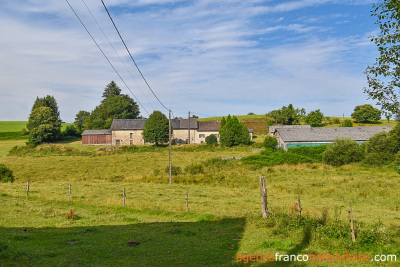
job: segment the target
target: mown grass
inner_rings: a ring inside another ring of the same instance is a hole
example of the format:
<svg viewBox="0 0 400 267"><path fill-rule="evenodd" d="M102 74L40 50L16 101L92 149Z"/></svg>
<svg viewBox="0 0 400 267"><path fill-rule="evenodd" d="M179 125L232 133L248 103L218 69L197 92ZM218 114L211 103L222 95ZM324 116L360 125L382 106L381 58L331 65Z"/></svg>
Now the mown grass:
<svg viewBox="0 0 400 267"><path fill-rule="evenodd" d="M249 147L224 148L204 146L173 146L173 165L181 167L182 173L173 177L173 185L168 185L168 174L164 171L168 163L168 147L131 147L115 151L99 151L100 147L82 147L79 142L56 144L43 145L24 156L5 156L0 158L0 162L13 169L16 183L0 184L0 263L6 266L21 265L45 266L64 265L72 266L83 265L112 266L119 265L154 266L242 266L234 262L237 254L314 253L342 253L395 254L399 256L399 223L400 197L398 193L400 176L390 167L370 168L355 164L336 168L318 163L306 163L289 165L267 166L244 164L242 160L221 160L221 158L255 155ZM261 218L259 175L266 175L270 216L267 220ZM352 201L357 238L356 244L351 242L348 220L348 203ZM303 209L303 219L299 220L293 204L300 195ZM185 168L193 164L203 165L202 172L195 174L185 173ZM122 190L125 186L127 195L126 206L122 208ZM72 184L72 202L68 204L68 184ZM189 190L189 214L185 207L186 190ZM304 265L293 264L287 266L322 266L317 263ZM31 182L28 198L25 191L27 181ZM128 242L140 242L137 246L128 247ZM352 264L336 263L335 266L347 266ZM74 219L67 218L72 209ZM249 265L258 266L262 263L254 263ZM358 262L352 266L365 265Z"/></svg>

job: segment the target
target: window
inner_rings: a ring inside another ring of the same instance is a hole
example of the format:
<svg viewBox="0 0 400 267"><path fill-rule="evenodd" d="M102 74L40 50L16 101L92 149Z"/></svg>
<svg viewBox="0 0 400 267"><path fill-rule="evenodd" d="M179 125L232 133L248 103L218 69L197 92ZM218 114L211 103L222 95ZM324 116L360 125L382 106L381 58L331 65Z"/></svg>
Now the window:
<svg viewBox="0 0 400 267"><path fill-rule="evenodd" d="M205 134L199 134L199 138L205 138Z"/></svg>
<svg viewBox="0 0 400 267"><path fill-rule="evenodd" d="M115 141L115 145L120 145L120 139L116 139Z"/></svg>
<svg viewBox="0 0 400 267"><path fill-rule="evenodd" d="M130 133L130 139L133 139L133 133Z"/></svg>

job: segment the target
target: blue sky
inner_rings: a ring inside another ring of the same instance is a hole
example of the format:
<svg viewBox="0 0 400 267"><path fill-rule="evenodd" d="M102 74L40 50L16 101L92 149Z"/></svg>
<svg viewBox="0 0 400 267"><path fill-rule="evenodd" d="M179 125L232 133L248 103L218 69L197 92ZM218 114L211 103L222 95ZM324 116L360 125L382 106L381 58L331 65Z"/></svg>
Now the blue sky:
<svg viewBox="0 0 400 267"><path fill-rule="evenodd" d="M293 1L253 0L200 0L196 1L174 0L104 0L141 71L159 98L177 116L187 116L188 110L201 117L254 113L263 114L291 103L298 108L305 108L307 112L319 109L327 116L349 116L356 105L372 103L362 91L367 84L364 69L373 63L378 55L376 47L367 37L378 33L370 14L373 1L363 0L303 0ZM16 1L4 0L0 12L0 120L27 120L32 104L37 96L53 95L57 100L63 121L72 122L78 110L91 111L99 104L104 87L114 79L125 94L132 95L108 63L74 15L65 1L23 0ZM154 110L166 111L157 101L141 79L106 14L100 0L84 0L91 10L132 75L128 73L89 14L82 0L70 0L70 2L128 85L137 99L142 103L141 114L146 117Z"/></svg>

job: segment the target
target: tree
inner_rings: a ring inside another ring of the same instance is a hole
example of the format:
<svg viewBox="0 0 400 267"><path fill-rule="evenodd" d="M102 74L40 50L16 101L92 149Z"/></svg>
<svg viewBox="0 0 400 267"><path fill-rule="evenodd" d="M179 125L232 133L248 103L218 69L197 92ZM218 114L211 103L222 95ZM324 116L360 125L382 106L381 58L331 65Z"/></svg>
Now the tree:
<svg viewBox="0 0 400 267"><path fill-rule="evenodd" d="M40 107L33 109L28 119L27 127L29 131L29 142L35 145L42 143L42 142L56 140L60 136L61 130L61 123L56 116L51 108L47 107Z"/></svg>
<svg viewBox="0 0 400 267"><path fill-rule="evenodd" d="M318 109L319 110L312 111L307 115L305 119L306 123L314 127L317 126L321 125L324 117L323 113Z"/></svg>
<svg viewBox="0 0 400 267"><path fill-rule="evenodd" d="M90 112L85 111L81 110L76 114L76 115L75 119L74 124L79 131L82 132L85 126L86 121L89 116L90 116Z"/></svg>
<svg viewBox="0 0 400 267"><path fill-rule="evenodd" d="M111 81L106 87L104 90L102 97L105 99L109 97L110 96L116 96L121 94L121 90L118 86L114 81Z"/></svg>
<svg viewBox="0 0 400 267"><path fill-rule="evenodd" d="M388 163L394 161L395 155L398 151L396 144L396 140L395 140L394 136L389 133L385 132L381 132L376 134L370 138L368 140L365 144L365 148L366 156L363 162L370 165L383 165Z"/></svg>
<svg viewBox="0 0 400 267"><path fill-rule="evenodd" d="M352 118L357 122L362 123L366 123L370 122L374 123L378 122L381 118L381 112L380 110L375 108L371 105L370 104L367 104L363 105L355 106L354 111L351 115Z"/></svg>
<svg viewBox="0 0 400 267"><path fill-rule="evenodd" d="M272 117L275 121L276 123L280 123L284 125L290 125L299 124L300 122L300 118L305 115L305 110L304 108L300 109L295 109L292 104L290 104L286 107L287 106L283 106L281 109L275 110L270 111L267 115L268 117Z"/></svg>
<svg viewBox="0 0 400 267"><path fill-rule="evenodd" d="M274 151L276 151L277 150L278 142L276 138L271 136L267 136L264 140L263 142L263 146L267 149Z"/></svg>
<svg viewBox="0 0 400 267"><path fill-rule="evenodd" d="M400 48L400 5L398 0L383 0L373 5L373 9L371 13L376 19L375 25L379 26L380 34L371 37L371 41L375 43L378 49L380 55L376 59L375 63L371 66L367 66L365 73L367 74L368 88L364 88L364 92L368 94L370 98L377 100L377 104L380 105L385 114L396 114L399 109L398 91L400 84Z"/></svg>
<svg viewBox="0 0 400 267"><path fill-rule="evenodd" d="M100 105L96 106L96 107L86 119L84 125L84 129L105 129L110 128L113 119L134 119L138 118L140 113L138 106L134 100L127 95L121 93L121 89L116 85L114 81L111 81L107 86L104 91L102 95L104 99L102 100Z"/></svg>
<svg viewBox="0 0 400 267"><path fill-rule="evenodd" d="M224 117L221 121L219 133L220 133L220 143L222 146L226 146L230 147L236 145L248 145L250 142L250 137L249 132L247 126L243 123L239 122L236 116L231 117L229 114L226 120Z"/></svg>
<svg viewBox="0 0 400 267"><path fill-rule="evenodd" d="M158 111L154 111L149 117L146 122L144 126L143 133L143 137L146 142L156 143L155 144L156 146L160 144L160 143L164 143L169 141L169 135L168 137L169 129L169 122L165 115L162 112Z"/></svg>
<svg viewBox="0 0 400 267"><path fill-rule="evenodd" d="M335 166L339 166L347 164L354 162L362 161L364 154L362 149L357 143L357 142L348 138L338 138L331 144L327 147L323 154L323 162L330 165Z"/></svg>
<svg viewBox="0 0 400 267"><path fill-rule="evenodd" d="M217 145L218 143L218 139L215 135L211 134L213 135L210 135L205 138L205 142L209 145Z"/></svg>
<svg viewBox="0 0 400 267"><path fill-rule="evenodd" d="M52 110L54 114L60 122L61 124L60 114L57 103L54 97L49 95L48 95L45 97L41 98L37 97L32 107L31 112L35 109L39 107L48 107Z"/></svg>

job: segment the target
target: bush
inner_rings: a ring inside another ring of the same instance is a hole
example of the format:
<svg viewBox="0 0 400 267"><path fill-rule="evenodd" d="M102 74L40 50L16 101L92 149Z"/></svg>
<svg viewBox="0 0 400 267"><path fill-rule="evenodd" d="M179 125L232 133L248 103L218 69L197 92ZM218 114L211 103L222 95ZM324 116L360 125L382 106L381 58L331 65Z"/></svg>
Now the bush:
<svg viewBox="0 0 400 267"><path fill-rule="evenodd" d="M13 182L14 180L13 172L3 164L0 164L0 182L4 182L2 183L9 182Z"/></svg>
<svg viewBox="0 0 400 267"><path fill-rule="evenodd" d="M329 146L327 145L322 145L318 146L307 146L292 148L288 149L288 153L296 154L311 158L319 162L323 162L322 161L323 154L326 149Z"/></svg>
<svg viewBox="0 0 400 267"><path fill-rule="evenodd" d="M353 124L351 120L349 119L345 119L344 122L343 127L353 127Z"/></svg>
<svg viewBox="0 0 400 267"><path fill-rule="evenodd" d="M273 149L271 150L275 151L277 150L278 142L276 138L271 136L267 136L264 140L263 142L263 146L267 149Z"/></svg>
<svg viewBox="0 0 400 267"><path fill-rule="evenodd" d="M181 167L177 166L172 166L171 169L171 174L174 175L178 175L182 173L182 171ZM168 175L169 173L169 167L168 165L165 169L165 171Z"/></svg>
<svg viewBox="0 0 400 267"><path fill-rule="evenodd" d="M365 148L366 156L363 162L369 165L384 165L391 162L395 160L395 155L397 152L396 140L389 133L385 132L381 132L376 134L370 138L365 144Z"/></svg>
<svg viewBox="0 0 400 267"><path fill-rule="evenodd" d="M202 174L204 173L204 169L203 165L196 163L192 163L194 164L191 164L185 168L185 171L186 173L191 175Z"/></svg>
<svg viewBox="0 0 400 267"><path fill-rule="evenodd" d="M77 129L75 125L71 124L68 124L64 132L63 133L64 136L76 137L80 137L81 135L81 134L78 129Z"/></svg>
<svg viewBox="0 0 400 267"><path fill-rule="evenodd" d="M216 136L214 135L210 135L206 137L205 140L208 145L216 145L218 142L218 140Z"/></svg>
<svg viewBox="0 0 400 267"><path fill-rule="evenodd" d="M326 148L325 152L323 154L323 162L330 165L335 166L339 166L347 164L354 162L358 162L362 160L364 155L362 148L357 144L357 142L348 138L339 138Z"/></svg>

